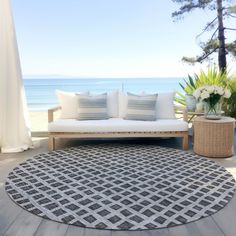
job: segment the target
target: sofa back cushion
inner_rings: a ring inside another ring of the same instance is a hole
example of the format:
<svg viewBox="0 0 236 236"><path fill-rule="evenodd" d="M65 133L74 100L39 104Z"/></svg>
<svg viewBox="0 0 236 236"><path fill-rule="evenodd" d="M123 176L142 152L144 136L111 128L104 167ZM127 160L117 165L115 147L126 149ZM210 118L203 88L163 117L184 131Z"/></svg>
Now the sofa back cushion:
<svg viewBox="0 0 236 236"><path fill-rule="evenodd" d="M76 93L70 92L66 92L58 90L56 90L56 93L61 110L60 118L63 119L76 119L78 115L78 97ZM88 96L88 92L84 92L80 94L87 94Z"/></svg>
<svg viewBox="0 0 236 236"><path fill-rule="evenodd" d="M158 96L156 106L156 111L157 119L173 119L177 118L175 116L174 103L175 91L171 92L161 93L158 93Z"/></svg>
<svg viewBox="0 0 236 236"><path fill-rule="evenodd" d="M127 93L127 110L126 115L124 118L124 119L131 120L135 120L152 121L156 120L156 108L157 94L149 95L136 95L131 93Z"/></svg>
<svg viewBox="0 0 236 236"><path fill-rule="evenodd" d="M82 120L101 120L108 119L109 117L107 106L107 94L105 93L106 94L96 95L77 95L79 96L78 105L78 115L77 119Z"/></svg>
<svg viewBox="0 0 236 236"><path fill-rule="evenodd" d="M119 101L118 99L119 103L118 101L119 105L119 118L124 118L126 116L127 110L128 101L127 97L127 93L123 92L120 91L119 94Z"/></svg>
<svg viewBox="0 0 236 236"><path fill-rule="evenodd" d="M107 108L109 117L114 118L118 118L119 116L119 91L117 90L113 90L115 91L108 92L107 95ZM88 93L91 95L97 95L99 94L92 93Z"/></svg>

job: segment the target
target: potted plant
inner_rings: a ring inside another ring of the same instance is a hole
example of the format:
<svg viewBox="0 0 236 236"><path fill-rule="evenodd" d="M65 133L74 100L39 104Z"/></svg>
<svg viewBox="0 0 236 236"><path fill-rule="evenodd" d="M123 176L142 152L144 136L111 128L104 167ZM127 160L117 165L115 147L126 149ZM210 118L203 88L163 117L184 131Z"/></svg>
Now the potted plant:
<svg viewBox="0 0 236 236"><path fill-rule="evenodd" d="M202 86L217 86L225 88L225 87L229 87L229 84L230 80L228 77L228 73L219 71L216 67L209 67L207 71L205 73L202 69L197 75L196 73L192 76L188 75L188 79L184 79L184 83L179 83L185 94L181 93L182 92L177 92L178 97L176 98L176 102L186 106L188 111L192 111L193 107L192 104L193 100L192 98L188 99L193 95L193 92L198 88ZM195 103L195 112L203 112L203 102L200 100L196 100ZM224 105L225 103L227 101L224 101Z"/></svg>

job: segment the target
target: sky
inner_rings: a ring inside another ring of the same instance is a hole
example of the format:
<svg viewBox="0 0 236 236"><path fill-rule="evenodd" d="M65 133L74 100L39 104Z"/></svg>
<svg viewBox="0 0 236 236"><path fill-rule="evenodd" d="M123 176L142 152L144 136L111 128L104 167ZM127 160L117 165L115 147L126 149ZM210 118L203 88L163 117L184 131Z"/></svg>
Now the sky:
<svg viewBox="0 0 236 236"><path fill-rule="evenodd" d="M168 0L76 0L12 0L12 7L23 74L25 77L42 76L109 78L148 77L178 77L197 72L206 65L190 66L180 60L184 56L194 56L201 53L195 36L200 33L208 21L214 17L213 13L206 12L197 10L185 16L183 20L175 21L171 16L172 12L178 9L179 5ZM227 37L236 38L236 31Z"/></svg>

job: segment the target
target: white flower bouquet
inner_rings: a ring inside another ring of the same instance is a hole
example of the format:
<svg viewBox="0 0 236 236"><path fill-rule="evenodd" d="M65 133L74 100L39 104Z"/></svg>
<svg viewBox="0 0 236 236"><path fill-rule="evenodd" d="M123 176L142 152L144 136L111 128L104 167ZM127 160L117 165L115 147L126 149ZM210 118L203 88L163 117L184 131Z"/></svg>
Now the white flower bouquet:
<svg viewBox="0 0 236 236"><path fill-rule="evenodd" d="M228 98L230 98L231 94L231 92L227 89L222 87L216 86L201 86L193 92L193 96L199 101L203 101L207 102L210 98L218 101L215 102L217 102L219 101L221 97Z"/></svg>
<svg viewBox="0 0 236 236"><path fill-rule="evenodd" d="M202 86L197 89L193 92L193 96L199 101L204 101L207 106L208 110L207 113L215 114L217 113L216 109L216 105L221 103L221 99L224 98L230 98L231 94L230 90L227 89L219 86L215 86L213 85L211 86Z"/></svg>

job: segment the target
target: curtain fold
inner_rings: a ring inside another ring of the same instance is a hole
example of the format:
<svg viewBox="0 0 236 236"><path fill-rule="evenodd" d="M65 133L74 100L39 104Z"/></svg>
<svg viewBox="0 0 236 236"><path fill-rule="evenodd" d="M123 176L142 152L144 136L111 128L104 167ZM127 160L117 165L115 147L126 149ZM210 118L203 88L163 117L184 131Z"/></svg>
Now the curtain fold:
<svg viewBox="0 0 236 236"><path fill-rule="evenodd" d="M32 147L32 143L28 119L28 114L27 110L25 93L23 84L22 75L19 56L14 25L10 0L0 0L0 148L2 153L15 152L20 152Z"/></svg>

